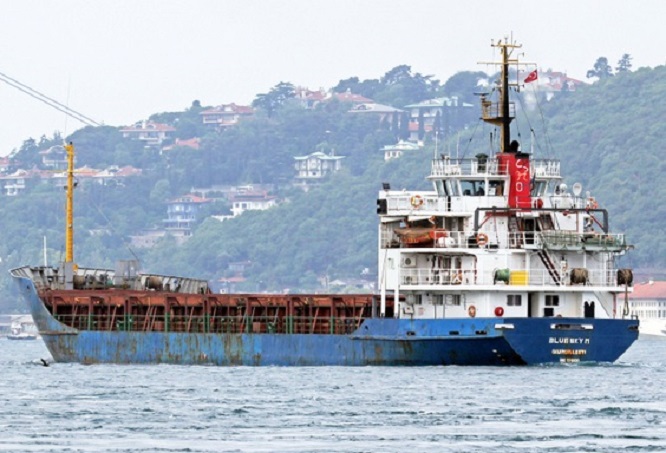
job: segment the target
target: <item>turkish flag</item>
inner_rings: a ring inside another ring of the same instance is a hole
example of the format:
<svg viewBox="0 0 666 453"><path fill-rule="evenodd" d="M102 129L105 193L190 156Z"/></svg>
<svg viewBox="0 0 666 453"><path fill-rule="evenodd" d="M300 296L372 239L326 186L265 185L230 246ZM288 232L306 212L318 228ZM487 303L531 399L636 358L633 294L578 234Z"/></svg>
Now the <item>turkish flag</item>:
<svg viewBox="0 0 666 453"><path fill-rule="evenodd" d="M524 83L530 83L537 80L538 78L538 74L536 68L534 71L530 72L524 80Z"/></svg>

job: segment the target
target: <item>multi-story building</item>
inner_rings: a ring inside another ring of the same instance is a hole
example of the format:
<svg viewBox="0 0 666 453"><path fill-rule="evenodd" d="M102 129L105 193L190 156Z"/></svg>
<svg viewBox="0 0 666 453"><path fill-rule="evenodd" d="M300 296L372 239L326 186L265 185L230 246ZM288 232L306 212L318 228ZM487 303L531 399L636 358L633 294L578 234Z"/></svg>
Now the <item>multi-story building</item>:
<svg viewBox="0 0 666 453"><path fill-rule="evenodd" d="M235 125L243 118L252 116L254 113L254 108L247 106L242 106L233 103L229 104L223 104L210 109L205 110L200 113L204 125L223 129Z"/></svg>
<svg viewBox="0 0 666 453"><path fill-rule="evenodd" d="M157 123L150 121L142 121L130 126L120 129L120 131L123 135L124 138L128 138L134 140L138 140L142 142L146 148L152 148L159 147L167 140L172 138L175 128L165 124Z"/></svg>
<svg viewBox="0 0 666 453"><path fill-rule="evenodd" d="M306 156L298 156L294 157L295 161L296 176L295 177L296 185L300 185L304 188L311 184L320 182L329 175L341 169L341 161L345 156L328 155L322 152L315 152Z"/></svg>
<svg viewBox="0 0 666 453"><path fill-rule="evenodd" d="M197 215L202 206L210 202L210 199L200 197L190 194L170 200L168 203L167 210L167 219L163 219L163 224L166 231L173 236L179 238L186 238L192 235L192 227L197 221Z"/></svg>
<svg viewBox="0 0 666 453"><path fill-rule="evenodd" d="M254 190L252 188L244 190L240 190L233 194L229 197L232 205L231 210L234 217L241 215L243 212L251 210L266 210L276 205L277 203L277 197L269 195L267 191L261 190Z"/></svg>
<svg viewBox="0 0 666 453"><path fill-rule="evenodd" d="M400 140L397 144L387 145L380 149L384 154L385 161L392 159L399 158L406 152L418 151L420 148L418 144L411 142Z"/></svg>

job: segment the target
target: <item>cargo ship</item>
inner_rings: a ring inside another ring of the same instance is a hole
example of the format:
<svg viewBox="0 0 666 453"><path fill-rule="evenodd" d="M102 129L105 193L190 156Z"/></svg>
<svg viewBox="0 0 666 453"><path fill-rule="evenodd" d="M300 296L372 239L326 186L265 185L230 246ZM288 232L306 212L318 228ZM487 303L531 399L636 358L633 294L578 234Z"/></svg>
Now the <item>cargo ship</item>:
<svg viewBox="0 0 666 453"><path fill-rule="evenodd" d="M114 270L78 267L73 261L73 144L66 145L68 157L66 260L60 267L23 267L10 271L28 305L46 345L56 362L306 366L427 365L513 365L582 362L615 362L637 338L639 322L629 316L628 300L633 278L631 269L617 269L616 259L630 249L623 234L610 233L608 213L589 193L583 196L580 184L573 184L571 192L563 182L558 159L533 159L510 135L516 108L508 93L520 88L519 79L510 80L509 67L520 64L514 54L520 46L507 39L491 44L500 52L500 79L491 93L481 95L481 119L497 128L499 140L489 154L466 159L443 154L433 158L428 179L433 183L430 191L393 190L385 182L377 200L378 226L378 293L365 295L305 294L214 294L205 280L141 273L137 261L122 262Z"/></svg>

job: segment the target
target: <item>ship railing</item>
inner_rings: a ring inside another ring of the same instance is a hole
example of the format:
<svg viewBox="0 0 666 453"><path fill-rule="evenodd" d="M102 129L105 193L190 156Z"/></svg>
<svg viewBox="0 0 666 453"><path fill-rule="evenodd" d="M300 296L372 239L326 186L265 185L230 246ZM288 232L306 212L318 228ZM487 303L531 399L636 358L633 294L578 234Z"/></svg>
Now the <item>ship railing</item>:
<svg viewBox="0 0 666 453"><path fill-rule="evenodd" d="M560 161L553 159L536 159L530 161L530 166L531 174L535 177L550 177L555 178L560 177Z"/></svg>
<svg viewBox="0 0 666 453"><path fill-rule="evenodd" d="M433 228L432 232L427 235L424 233L422 238L402 240L389 229L382 229L380 238L381 248L390 248L420 249L429 248L454 249L476 249L483 248L491 250L500 248L537 250L541 249L554 250L582 250L619 251L627 248L626 237L621 233L608 233L581 232L562 230L556 230L539 232L531 231L518 231L501 234L473 234L461 231L450 231Z"/></svg>
<svg viewBox="0 0 666 453"><path fill-rule="evenodd" d="M247 316L243 315L235 316L215 316L205 315L199 316L179 315L175 316L133 315L82 314L84 315L55 315L55 319L61 323L78 330L95 331L183 333L234 334L252 333L259 334L351 334L360 326L364 318L350 317L341 318L318 316Z"/></svg>
<svg viewBox="0 0 666 453"><path fill-rule="evenodd" d="M485 285L535 286L550 287L573 286L598 286L624 288L617 282L617 269L604 270L576 269L557 269L553 272L546 269L494 269L490 271L479 271L469 268L414 268L402 266L400 270L400 284L404 286L440 286L463 285Z"/></svg>
<svg viewBox="0 0 666 453"><path fill-rule="evenodd" d="M401 193L391 192L387 198L387 214L394 215L399 213L405 215L427 215L426 212L439 212L447 210L446 201L443 197L438 197L436 193L425 193L421 191L406 191Z"/></svg>
<svg viewBox="0 0 666 453"><path fill-rule="evenodd" d="M453 158L443 155L441 158L433 159L431 165L431 177L468 176L501 175L507 175L507 170L506 165L500 165L498 159L486 157L474 158Z"/></svg>
<svg viewBox="0 0 666 453"><path fill-rule="evenodd" d="M615 251L622 250L627 248L626 237L624 233L607 233L585 232L581 233L576 231L562 230L547 230L549 231L535 232L524 231L520 232L512 232L508 234L508 248L512 248L558 250L592 250Z"/></svg>
<svg viewBox="0 0 666 453"><path fill-rule="evenodd" d="M464 158L452 158L443 154L440 158L433 159L431 165L431 177L468 176L491 175L507 175L507 166L499 163L498 159L490 157ZM530 161L530 166L531 176L543 178L558 178L562 175L560 171L561 167L560 161L555 159L538 159Z"/></svg>

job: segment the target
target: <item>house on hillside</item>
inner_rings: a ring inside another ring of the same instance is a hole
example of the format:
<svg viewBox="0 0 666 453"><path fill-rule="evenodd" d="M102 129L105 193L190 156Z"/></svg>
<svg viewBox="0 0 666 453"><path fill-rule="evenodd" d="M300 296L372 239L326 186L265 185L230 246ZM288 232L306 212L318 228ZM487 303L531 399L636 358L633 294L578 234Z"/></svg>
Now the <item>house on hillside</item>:
<svg viewBox="0 0 666 453"><path fill-rule="evenodd" d="M227 128L236 125L243 118L251 117L255 112L253 108L249 106L243 106L232 103L230 104L223 104L200 112L201 117L204 125L221 129Z"/></svg>
<svg viewBox="0 0 666 453"><path fill-rule="evenodd" d="M298 87L294 89L295 93L294 99L299 102L302 107L306 109L312 109L316 107L321 102L326 99L327 95L326 90L323 88L317 91L313 91L303 87Z"/></svg>
<svg viewBox="0 0 666 453"><path fill-rule="evenodd" d="M192 234L192 227L196 224L201 207L211 202L210 199L200 197L190 194L167 201L167 218L163 220L164 229L169 234L183 241Z"/></svg>
<svg viewBox="0 0 666 453"><path fill-rule="evenodd" d="M63 145L56 145L44 150L39 152L40 157L41 155L42 164L47 168L58 170L66 170L68 165L67 158L67 153ZM76 161L76 155L75 158Z"/></svg>
<svg viewBox="0 0 666 453"><path fill-rule="evenodd" d="M20 169L10 174L0 176L0 183L5 195L10 196L16 196L23 192L29 185L35 181L38 181L42 176L42 172L36 169L28 170Z"/></svg>
<svg viewBox="0 0 666 453"><path fill-rule="evenodd" d="M158 148L166 141L172 138L176 129L170 125L148 121L142 121L134 124L134 125L122 128L120 130L124 138L128 138L132 140L137 140L142 142L146 148Z"/></svg>
<svg viewBox="0 0 666 453"><path fill-rule="evenodd" d="M92 181L95 176L99 173L99 170L86 166L76 169L74 176L75 182L74 180L75 185ZM64 187L67 183L67 170L55 172L45 172L42 176L47 183L57 187Z"/></svg>
<svg viewBox="0 0 666 453"><path fill-rule="evenodd" d="M363 103L354 106L349 112L357 115L372 116L377 118L378 122L384 122L390 124L399 124L401 116L404 111L390 106L374 103Z"/></svg>
<svg viewBox="0 0 666 453"><path fill-rule="evenodd" d="M537 95L542 95L541 99L545 98L546 101L550 101L559 93L573 92L587 83L580 80L568 77L566 73L549 70L538 72L538 76L536 80L528 84L521 90L524 98L524 103L527 109L532 110L537 107Z"/></svg>
<svg viewBox="0 0 666 453"><path fill-rule="evenodd" d="M295 185L307 190L308 185L319 183L333 173L339 171L342 167L341 162L346 156L328 155L322 152L315 152L306 156L298 156L294 157L296 174L295 179Z"/></svg>
<svg viewBox="0 0 666 453"><path fill-rule="evenodd" d="M342 93L333 93L325 99L325 101L336 100L343 102L350 103L355 106L362 104L374 103L374 100L370 99L358 94L352 93L350 89L348 89Z"/></svg>
<svg viewBox="0 0 666 453"><path fill-rule="evenodd" d="M418 144L407 141L401 140L397 143L392 145L387 145L380 149L384 154L384 160L387 161L393 159L399 158L406 152L412 152L417 151L421 148Z"/></svg>
<svg viewBox="0 0 666 453"><path fill-rule="evenodd" d="M466 123L468 118L475 110L475 106L461 101L455 96L430 99L414 104L407 105L404 108L409 111L410 120L409 127L409 139L412 141L418 141L423 140L425 134L431 133L436 129L443 131L461 127Z"/></svg>
<svg viewBox="0 0 666 453"><path fill-rule="evenodd" d="M110 166L103 170L98 172L91 177L97 182L102 185L109 186L120 185L124 184L123 179L134 176L141 176L143 170L141 169L130 166L118 167L120 166Z"/></svg>
<svg viewBox="0 0 666 453"><path fill-rule="evenodd" d="M277 197L268 194L268 192L264 190L255 190L251 188L244 190L240 190L228 197L231 203L231 210L234 217L241 215L244 211L259 210L265 210L269 209L277 204Z"/></svg>

